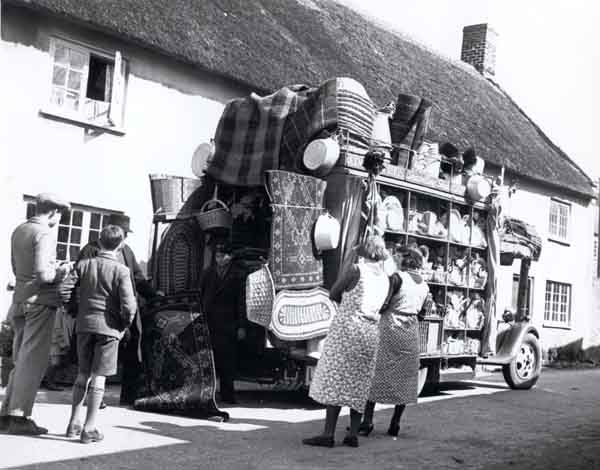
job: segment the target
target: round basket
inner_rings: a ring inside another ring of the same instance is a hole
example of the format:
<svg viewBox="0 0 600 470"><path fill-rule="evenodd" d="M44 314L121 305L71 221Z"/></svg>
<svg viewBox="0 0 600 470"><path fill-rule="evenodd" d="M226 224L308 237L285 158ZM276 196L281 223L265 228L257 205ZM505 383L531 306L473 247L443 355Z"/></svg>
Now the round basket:
<svg viewBox="0 0 600 470"><path fill-rule="evenodd" d="M203 204L199 212L194 215L200 227L203 231L220 228L230 229L232 225L232 216L226 204L217 199L211 199ZM220 206L209 210L209 205Z"/></svg>

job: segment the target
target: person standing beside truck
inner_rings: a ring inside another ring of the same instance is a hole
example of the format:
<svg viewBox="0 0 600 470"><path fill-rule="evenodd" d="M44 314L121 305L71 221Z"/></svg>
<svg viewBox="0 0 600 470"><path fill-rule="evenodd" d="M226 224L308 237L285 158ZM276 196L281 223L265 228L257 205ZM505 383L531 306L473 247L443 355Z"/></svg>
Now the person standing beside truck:
<svg viewBox="0 0 600 470"><path fill-rule="evenodd" d="M101 230L99 243L100 250L97 256L81 260L75 267L79 280L79 306L76 319L78 374L73 387L72 410L66 433L67 438L79 436L82 443L99 442L105 437L96 427L96 416L103 399L106 377L117 373L118 346L125 329L129 327L137 311L137 305L134 291L130 279L129 269L117 260L116 254L124 239L124 231L116 225L108 225ZM85 422L82 427L81 416L86 395L88 399L87 412Z"/></svg>
<svg viewBox="0 0 600 470"><path fill-rule="evenodd" d="M383 265L388 256L384 240L379 236L371 235L359 246L357 254L363 260L351 266L341 275L332 287L330 293L331 299L340 303L338 311L333 320L324 344L322 355L317 364L309 393L311 398L327 406L323 433L303 440L304 445L327 447L334 447L334 434L341 407L347 405L350 409L350 429L343 441L344 446L358 447L358 430L375 368L375 358L379 340L377 326L379 311L385 301L389 284Z"/></svg>
<svg viewBox="0 0 600 470"><path fill-rule="evenodd" d="M399 424L406 405L417 401L418 387L419 352L419 329L417 315L421 310L429 292L429 287L419 272L423 263L423 254L416 247L402 246L396 261L400 270L390 276L390 289L385 307L382 311L379 326L379 347L377 355L375 372L359 433L368 436L373 429L373 416L376 403L391 404L396 405L386 434L397 437L399 431Z"/></svg>
<svg viewBox="0 0 600 470"><path fill-rule="evenodd" d="M70 209L70 204L52 193L41 193L36 198L35 215L15 229L11 238L11 258L13 271L16 279L10 317L15 333L15 339L13 343L13 357L16 365L11 374L0 413L0 429L12 434L25 435L38 435L47 433L47 429L38 426L31 418L36 395L48 363L56 311L59 304L58 284L65 279L71 268L70 263L58 264L56 260L57 240L56 228L60 220L62 211Z"/></svg>
<svg viewBox="0 0 600 470"><path fill-rule="evenodd" d="M203 311L206 315L214 354L215 366L219 381L220 398L223 403L236 404L234 384L237 358L237 341L244 339L245 331L241 325L244 300L244 280L242 274L233 264L230 244L218 241L215 245L214 263L202 272L199 283L199 288Z"/></svg>
<svg viewBox="0 0 600 470"><path fill-rule="evenodd" d="M120 405L131 405L138 398L143 387L143 368L141 352L141 345L142 325L139 309L126 335L126 339L122 340L119 357L123 367L121 382ZM131 248L124 242L116 252L117 261L129 268L132 285L137 296L141 296L145 300L149 300L155 297L164 295L161 291L155 290L143 273ZM108 225L117 225L124 231L126 241L127 234L132 232L130 225L130 218L123 214L110 214L107 221ZM78 260L96 256L101 249L97 240L89 243L81 250Z"/></svg>

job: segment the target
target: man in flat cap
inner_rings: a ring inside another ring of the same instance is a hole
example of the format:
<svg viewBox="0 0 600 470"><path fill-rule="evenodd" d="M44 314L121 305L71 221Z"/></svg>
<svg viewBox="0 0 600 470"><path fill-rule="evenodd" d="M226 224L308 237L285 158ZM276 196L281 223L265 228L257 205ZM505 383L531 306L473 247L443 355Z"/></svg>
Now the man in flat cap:
<svg viewBox="0 0 600 470"><path fill-rule="evenodd" d="M138 311L130 328L127 341L122 342L120 358L123 367L120 400L121 405L132 405L143 386L143 369L141 353L141 319ZM163 294L159 291L155 290L143 274L132 249L124 242L121 249L117 253L117 259L130 269L131 279L135 292L146 300ZM132 232L130 225L130 218L123 214L112 214L108 217L107 224L121 226L126 236ZM100 249L98 241L88 243L81 251L78 260L96 256Z"/></svg>
<svg viewBox="0 0 600 470"><path fill-rule="evenodd" d="M60 301L58 294L58 284L66 277L70 270L70 263L58 264L56 259L57 241L57 232L55 228L60 220L62 211L70 209L70 204L50 192L37 195L35 215L15 229L11 238L11 253L12 267L16 280L11 309L9 314L15 333L13 348L15 366L10 376L5 398L0 411L0 429L11 434L28 435L38 435L47 433L47 429L38 426L31 418L35 398L48 362L56 311Z"/></svg>

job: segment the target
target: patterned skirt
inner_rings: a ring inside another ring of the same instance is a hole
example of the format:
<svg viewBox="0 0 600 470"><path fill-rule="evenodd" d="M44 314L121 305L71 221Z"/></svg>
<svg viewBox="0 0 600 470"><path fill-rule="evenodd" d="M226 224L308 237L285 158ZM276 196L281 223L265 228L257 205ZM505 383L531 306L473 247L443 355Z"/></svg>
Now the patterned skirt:
<svg viewBox="0 0 600 470"><path fill-rule="evenodd" d="M390 404L405 404L417 402L419 359L419 339L418 320L415 315L404 315L386 314L381 317L379 324L380 343L376 361L376 368L369 395L369 400L379 403Z"/></svg>
<svg viewBox="0 0 600 470"><path fill-rule="evenodd" d="M316 368L314 377L310 387L309 396L318 402L326 405L347 406L362 413L368 397L371 382L375 369L375 360L379 337L376 323L340 309L333 321L323 347L323 351Z"/></svg>

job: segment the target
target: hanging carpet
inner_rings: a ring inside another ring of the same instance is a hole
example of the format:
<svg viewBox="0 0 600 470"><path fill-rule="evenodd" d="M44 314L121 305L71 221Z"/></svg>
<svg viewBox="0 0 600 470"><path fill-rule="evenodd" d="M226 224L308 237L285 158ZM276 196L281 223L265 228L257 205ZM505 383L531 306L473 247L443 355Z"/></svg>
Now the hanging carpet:
<svg viewBox="0 0 600 470"><path fill-rule="evenodd" d="M322 206L326 185L325 181L305 175L283 171L270 171L267 178L267 182L272 201L273 217L271 231L271 250L269 258L269 265L276 288L288 288L297 289L320 286L323 281L323 264L321 259L316 257L313 242L313 230L316 220L324 211Z"/></svg>
<svg viewBox="0 0 600 470"><path fill-rule="evenodd" d="M199 297L195 294L182 294L161 298L148 305L148 310L143 319L143 332L142 349L148 395L135 401L134 408L138 410L163 413L169 413L202 418L216 416L228 421L229 415L218 409L215 400L216 379L213 355L206 316L201 311Z"/></svg>

